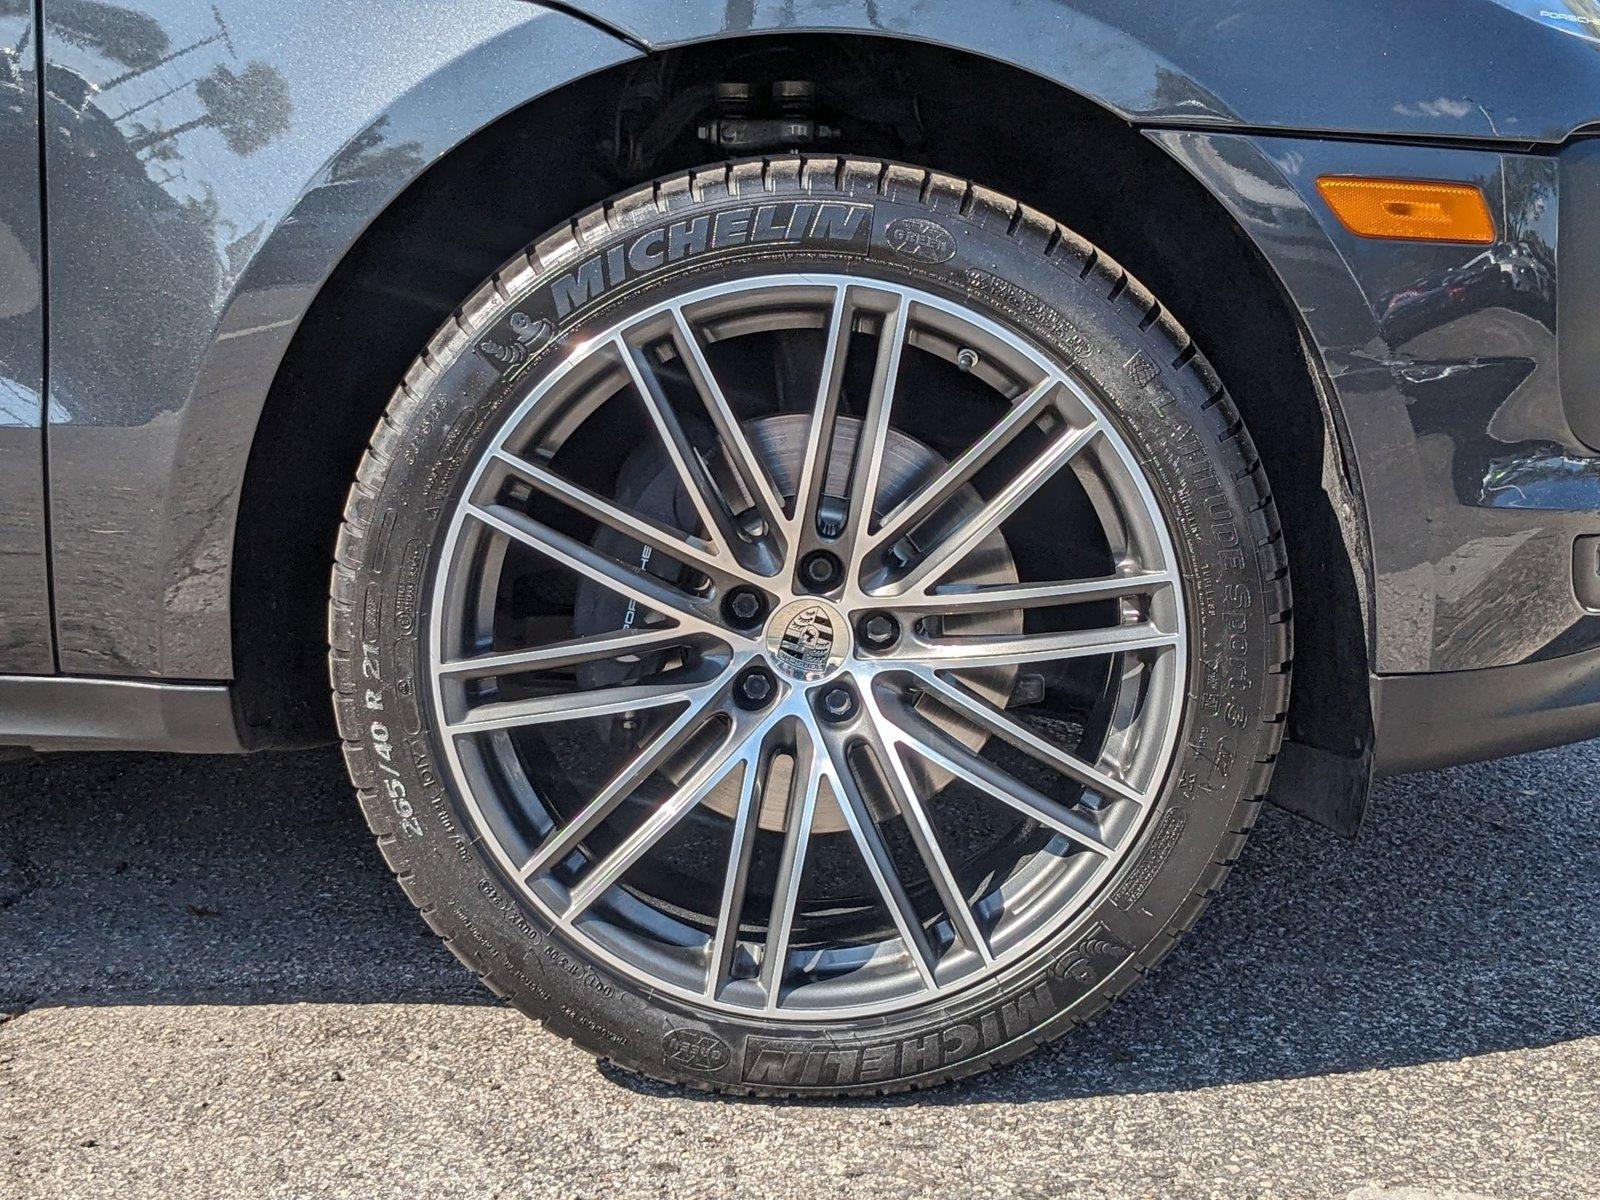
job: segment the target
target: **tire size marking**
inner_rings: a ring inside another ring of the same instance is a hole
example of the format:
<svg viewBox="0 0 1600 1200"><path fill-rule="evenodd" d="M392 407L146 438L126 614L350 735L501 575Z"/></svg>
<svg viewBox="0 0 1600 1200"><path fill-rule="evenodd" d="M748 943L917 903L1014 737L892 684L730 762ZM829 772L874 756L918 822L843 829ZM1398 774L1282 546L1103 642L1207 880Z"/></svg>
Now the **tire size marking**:
<svg viewBox="0 0 1600 1200"><path fill-rule="evenodd" d="M400 820L400 826L409 835L420 838L423 834L422 826L408 797L407 790L398 770L393 764L394 748L387 725L380 720L372 720L368 727L368 739L377 760L377 766L386 775L382 782L382 789Z"/></svg>

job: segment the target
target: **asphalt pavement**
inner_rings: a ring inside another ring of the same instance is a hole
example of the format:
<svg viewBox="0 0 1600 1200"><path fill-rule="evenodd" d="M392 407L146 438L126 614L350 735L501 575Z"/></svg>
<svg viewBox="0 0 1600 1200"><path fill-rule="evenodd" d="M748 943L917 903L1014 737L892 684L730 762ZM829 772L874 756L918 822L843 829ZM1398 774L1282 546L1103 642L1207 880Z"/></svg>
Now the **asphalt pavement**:
<svg viewBox="0 0 1600 1200"><path fill-rule="evenodd" d="M1226 892L1164 967L1089 1029L1015 1067L968 1084L892 1101L785 1105L709 1099L643 1083L608 1069L491 1000L432 938L388 876L357 815L334 752L236 759L82 755L0 764L0 1200L198 1197L597 1197L1131 1197L1321 1200L1580 1200L1600 1192L1600 741L1505 762L1388 781L1376 790L1367 827L1353 845L1275 810L1267 811Z"/></svg>

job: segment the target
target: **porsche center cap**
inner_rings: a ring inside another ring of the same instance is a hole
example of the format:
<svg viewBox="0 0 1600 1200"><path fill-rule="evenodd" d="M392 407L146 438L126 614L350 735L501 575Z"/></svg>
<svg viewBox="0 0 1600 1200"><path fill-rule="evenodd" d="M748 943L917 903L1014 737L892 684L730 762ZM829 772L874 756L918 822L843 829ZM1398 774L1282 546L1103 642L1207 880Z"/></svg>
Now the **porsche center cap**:
<svg viewBox="0 0 1600 1200"><path fill-rule="evenodd" d="M766 642L768 654L777 670L790 678L804 682L815 682L830 676L842 666L849 651L849 627L842 614L829 603L812 598L802 598L776 609L767 627Z"/></svg>

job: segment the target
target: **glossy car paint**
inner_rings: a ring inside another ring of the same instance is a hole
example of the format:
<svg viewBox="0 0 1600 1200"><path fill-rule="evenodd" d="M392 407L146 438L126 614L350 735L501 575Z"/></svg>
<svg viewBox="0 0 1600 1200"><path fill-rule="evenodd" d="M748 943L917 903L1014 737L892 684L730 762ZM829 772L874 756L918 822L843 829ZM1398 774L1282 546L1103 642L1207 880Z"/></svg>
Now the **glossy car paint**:
<svg viewBox="0 0 1600 1200"><path fill-rule="evenodd" d="M31 8L0 1L0 199L0 673L48 673L54 669L47 567L43 475L44 270L41 243L37 89L37 33Z"/></svg>
<svg viewBox="0 0 1600 1200"><path fill-rule="evenodd" d="M51 298L59 314L50 332L50 497L61 670L71 673L213 679L231 674L229 581L237 500L253 431L280 358L318 287L368 222L433 160L475 130L547 89L637 53L626 44L568 15L513 0L307 0L267 5L251 0L148 0L119 6L45 0L45 137L51 188Z"/></svg>
<svg viewBox="0 0 1600 1200"><path fill-rule="evenodd" d="M1303 315L1342 413L1360 482L1371 500L1374 670L1384 673L1460 670L1556 657L1600 643L1600 620L1580 608L1570 586L1573 537L1592 529L1600 497L1600 465L1567 422L1559 386L1556 339L1557 160L1545 147L1517 146L1519 152L1184 132L1185 125L1511 143L1553 143L1600 119L1600 10L1590 6L1463 0L1447 5L1206 0L1188 4L1079 0L998 4L978 22L965 0L905 0L861 5L583 0L582 8L654 47L760 30L842 29L911 36L996 57L1042 74L1149 128L1151 135L1210 188L1256 240ZM1348 234L1314 191L1319 174L1362 174L1472 182L1485 188L1500 237L1490 248L1375 241Z"/></svg>
<svg viewBox="0 0 1600 1200"><path fill-rule="evenodd" d="M1455 671L1557 657L1600 642L1600 621L1580 607L1570 585L1573 538L1595 529L1600 463L1568 426L1559 379L1556 332L1557 156L1176 132L1151 134L1221 197L1267 255L1301 312L1340 402L1369 509L1379 672ZM1488 196L1499 240L1490 246L1381 242L1349 235L1315 192L1317 176L1362 173L1473 183Z"/></svg>
<svg viewBox="0 0 1600 1200"><path fill-rule="evenodd" d="M1022 66L1130 119L1202 181L1254 239L1302 316L1325 378L1369 526L1374 669L1399 673L1538 663L1596 644L1600 634L1571 594L1571 536L1593 527L1600 466L1567 417L1589 399L1562 393L1558 357L1559 258L1600 251L1559 245L1560 161L1600 119L1600 21L1589 5L1459 0L1449 5L1199 0L1180 6L1146 0L859 0L585 0L556 9L516 0L255 3L141 0L121 5L45 0L45 135L50 184L50 491L59 668L69 673L204 680L228 679L232 535L250 437L284 350L319 286L366 224L446 150L497 117L562 83L652 50L749 33L827 30L927 40ZM1486 187L1500 239L1488 248L1363 241L1344 232L1313 191L1324 172L1467 180Z"/></svg>

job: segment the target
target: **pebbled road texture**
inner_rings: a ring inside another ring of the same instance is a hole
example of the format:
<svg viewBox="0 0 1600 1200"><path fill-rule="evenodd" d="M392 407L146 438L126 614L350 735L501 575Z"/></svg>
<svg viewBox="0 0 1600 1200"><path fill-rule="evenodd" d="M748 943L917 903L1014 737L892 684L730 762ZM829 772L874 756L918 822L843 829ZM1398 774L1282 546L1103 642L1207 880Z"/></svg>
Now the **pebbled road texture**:
<svg viewBox="0 0 1600 1200"><path fill-rule="evenodd" d="M896 1197L1286 1198L1290 1200L1580 1200L1600 1193L1600 741L1526 758L1391 781L1377 789L1367 828L1354 846L1269 809L1223 896L1166 964L1089 1030L1009 1070L965 1086L880 1103L773 1105L693 1097L617 1075L481 994L405 903L368 840L333 752L236 759L70 756L0 764L0 1199L202 1197Z"/></svg>

